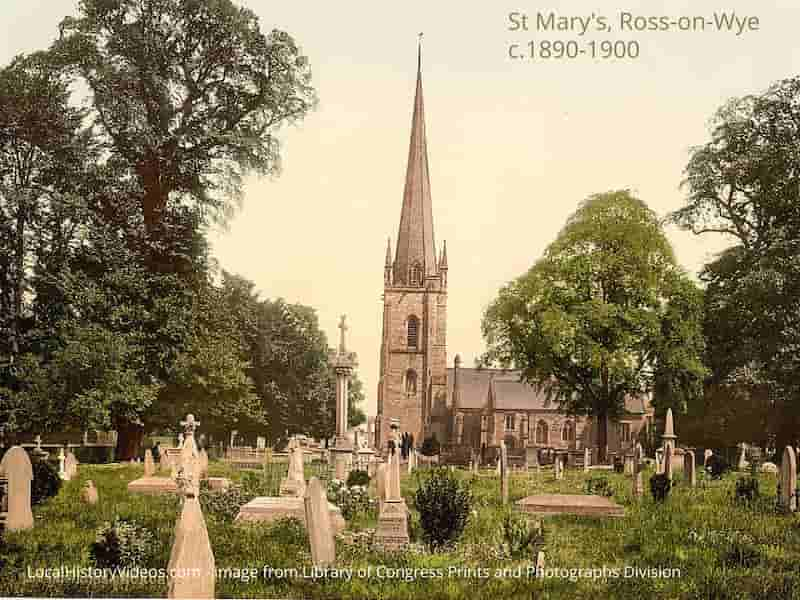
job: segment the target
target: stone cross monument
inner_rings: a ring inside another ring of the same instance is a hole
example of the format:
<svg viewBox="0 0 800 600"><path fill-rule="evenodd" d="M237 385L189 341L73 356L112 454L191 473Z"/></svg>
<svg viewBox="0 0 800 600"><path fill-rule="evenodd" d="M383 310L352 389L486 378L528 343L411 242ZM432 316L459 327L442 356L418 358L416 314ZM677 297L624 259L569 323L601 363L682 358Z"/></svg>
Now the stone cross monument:
<svg viewBox="0 0 800 600"><path fill-rule="evenodd" d="M333 352L331 358L336 374L336 425L334 445L332 449L334 455L335 477L342 481L346 481L354 449L347 437L348 421L348 394L349 380L357 364L356 353L349 352L346 347L346 332L349 328L346 324L346 316L342 314L339 326L340 332L340 342L337 350Z"/></svg>

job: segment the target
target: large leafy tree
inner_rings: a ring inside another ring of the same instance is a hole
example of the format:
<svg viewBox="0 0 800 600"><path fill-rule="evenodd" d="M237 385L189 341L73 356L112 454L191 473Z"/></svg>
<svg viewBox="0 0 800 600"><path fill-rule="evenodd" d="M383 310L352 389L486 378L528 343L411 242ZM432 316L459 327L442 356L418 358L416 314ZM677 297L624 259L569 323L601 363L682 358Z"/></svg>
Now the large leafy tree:
<svg viewBox="0 0 800 600"><path fill-rule="evenodd" d="M771 420L779 447L796 439L800 421L800 248L800 76L776 82L765 93L732 99L718 110L712 123L711 140L693 149L686 170L685 188L688 193L687 204L671 216L675 223L698 234L724 234L733 244L704 268L701 277L707 282L705 327L709 343L708 359L714 384L738 383L768 389L775 418Z"/></svg>
<svg viewBox="0 0 800 600"><path fill-rule="evenodd" d="M590 196L572 216L545 254L528 272L504 287L485 313L482 329L488 348L483 360L521 369L522 380L545 388L567 413L597 418L600 453L605 453L608 420L621 415L626 397L651 392L659 385L666 389L682 391L681 400L700 394L704 370L702 363L701 293L677 265L672 250L654 213L641 201L624 190Z"/></svg>
<svg viewBox="0 0 800 600"><path fill-rule="evenodd" d="M63 20L60 39L53 47L55 53L85 81L91 91L93 115L118 173L135 183L128 191L133 194L148 235L155 236L166 211L179 199L200 206L208 215L225 216L241 192L242 178L249 173L275 174L280 166L279 142L276 134L280 126L301 120L316 103L308 62L290 35L277 30L264 34L254 13L227 0L80 0L78 17ZM104 197L102 202L113 203L114 197Z"/></svg>

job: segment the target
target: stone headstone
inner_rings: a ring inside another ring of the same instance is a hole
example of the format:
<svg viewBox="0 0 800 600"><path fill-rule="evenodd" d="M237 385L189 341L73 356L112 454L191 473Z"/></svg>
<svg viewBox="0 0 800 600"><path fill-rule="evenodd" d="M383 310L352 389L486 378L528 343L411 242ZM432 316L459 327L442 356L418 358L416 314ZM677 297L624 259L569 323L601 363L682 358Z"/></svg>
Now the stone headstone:
<svg viewBox="0 0 800 600"><path fill-rule="evenodd" d="M501 485L501 495L503 504L507 504L509 497L509 481L508 464L507 449L505 443L501 443L500 451L501 451L500 459L501 475L500 473Z"/></svg>
<svg viewBox="0 0 800 600"><path fill-rule="evenodd" d="M197 497L187 497L184 502L182 511L176 526L174 543L172 548L167 570L168 578L168 598L211 599L215 598L215 562L203 514Z"/></svg>
<svg viewBox="0 0 800 600"><path fill-rule="evenodd" d="M591 455L590 451L588 447L584 447L584 451L583 468L585 473L588 473L591 461Z"/></svg>
<svg viewBox="0 0 800 600"><path fill-rule="evenodd" d="M84 502L88 504L93 505L98 502L98 491L94 485L92 480L87 480L81 492L81 497Z"/></svg>
<svg viewBox="0 0 800 600"><path fill-rule="evenodd" d="M376 470L376 492L378 503L378 509L382 508L383 503L386 499L387 477L387 463L380 463Z"/></svg>
<svg viewBox="0 0 800 600"><path fill-rule="evenodd" d="M673 450L670 444L666 445L663 457L664 467L663 471L667 478L671 480L673 472Z"/></svg>
<svg viewBox="0 0 800 600"><path fill-rule="evenodd" d="M144 456L144 476L147 477L154 475L155 471L155 465L151 449L146 449Z"/></svg>
<svg viewBox="0 0 800 600"><path fill-rule="evenodd" d="M306 485L304 477L303 454L302 448L297 444L291 451L289 455L289 464L287 476L280 484L280 488L279 495L283 497L304 497L306 489Z"/></svg>
<svg viewBox="0 0 800 600"><path fill-rule="evenodd" d="M746 457L746 446L743 442L740 446L739 457L737 463L737 470L745 470L748 468L749 464Z"/></svg>
<svg viewBox="0 0 800 600"><path fill-rule="evenodd" d="M78 460L77 459L72 451L68 451L65 458L65 469L68 479L70 480L77 475Z"/></svg>
<svg viewBox="0 0 800 600"><path fill-rule="evenodd" d="M207 452L205 449L201 449L199 453L199 475L201 479L207 478L208 474L209 461Z"/></svg>
<svg viewBox="0 0 800 600"><path fill-rule="evenodd" d="M404 547L409 542L408 527L408 509L400 493L399 460L399 451L390 457L388 469L387 497L381 508L378 520L378 524L375 535L375 542L378 547L385 549L392 550Z"/></svg>
<svg viewBox="0 0 800 600"><path fill-rule="evenodd" d="M761 472L766 473L773 474L777 474L779 471L778 466L771 462L764 462L760 467Z"/></svg>
<svg viewBox="0 0 800 600"><path fill-rule="evenodd" d="M0 464L0 474L4 474L7 479L7 513L5 527L7 531L23 530L33 528L34 522L31 507L31 482L33 478L32 464L26 451L20 446L14 446L6 452Z"/></svg>
<svg viewBox="0 0 800 600"><path fill-rule="evenodd" d="M708 461L713 455L713 451L709 449L704 450L704 469L707 465Z"/></svg>
<svg viewBox="0 0 800 600"><path fill-rule="evenodd" d="M795 451L791 446L786 446L783 454L781 468L780 497L780 504L789 511L797 511L797 500L796 496L797 480L797 459Z"/></svg>
<svg viewBox="0 0 800 600"><path fill-rule="evenodd" d="M563 469L564 471L562 459L560 456L556 455L554 460L555 478L557 480L563 480L564 476Z"/></svg>
<svg viewBox="0 0 800 600"><path fill-rule="evenodd" d="M696 475L695 452L689 450L684 453L684 481L691 487L695 487L696 483Z"/></svg>
<svg viewBox="0 0 800 600"><path fill-rule="evenodd" d="M626 454L623 458L623 473L626 475L633 475L634 471L633 463L634 461L634 456Z"/></svg>
<svg viewBox="0 0 800 600"><path fill-rule="evenodd" d="M312 477L307 487L304 499L307 529L311 548L312 559L314 566L329 566L335 561L335 543L326 493L317 477Z"/></svg>
<svg viewBox="0 0 800 600"><path fill-rule="evenodd" d="M635 498L641 498L644 492L642 468L643 452L641 444L637 443L637 444L634 450L633 471L633 478L634 482L633 489L633 494Z"/></svg>
<svg viewBox="0 0 800 600"><path fill-rule="evenodd" d="M536 557L535 566L537 574L537 577L541 577L544 575L545 563L545 553L542 551L538 551Z"/></svg>

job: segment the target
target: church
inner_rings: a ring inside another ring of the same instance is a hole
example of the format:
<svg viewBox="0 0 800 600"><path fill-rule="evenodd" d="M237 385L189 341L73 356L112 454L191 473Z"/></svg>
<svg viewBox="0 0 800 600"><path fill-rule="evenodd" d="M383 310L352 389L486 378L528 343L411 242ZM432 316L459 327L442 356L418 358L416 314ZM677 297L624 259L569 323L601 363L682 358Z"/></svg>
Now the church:
<svg viewBox="0 0 800 600"><path fill-rule="evenodd" d="M477 450L499 445L502 439L510 449L540 448L563 450L579 450L596 445L597 433L590 418L572 418L560 412L543 391L520 381L518 372L488 368L463 368L457 354L450 368L447 363L447 344L448 260L446 243L438 249L435 242L427 147L420 54L418 58L416 86L400 222L394 250L389 239L384 263L382 340L380 350L377 414L374 431L376 448L386 449L393 427L413 435L418 446L424 438L434 435L445 447ZM630 452L636 443L640 430L653 419L653 411L648 397L626 399L625 412L617 422L608 424L607 438L609 452Z"/></svg>

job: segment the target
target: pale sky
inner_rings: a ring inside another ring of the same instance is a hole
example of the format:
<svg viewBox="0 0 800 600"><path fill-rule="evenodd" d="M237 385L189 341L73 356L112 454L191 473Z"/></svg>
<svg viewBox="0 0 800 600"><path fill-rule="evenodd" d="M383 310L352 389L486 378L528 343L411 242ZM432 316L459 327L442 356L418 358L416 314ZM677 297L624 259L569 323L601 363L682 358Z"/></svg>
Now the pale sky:
<svg viewBox="0 0 800 600"><path fill-rule="evenodd" d="M800 7L796 0L701 2L656 0L515 2L500 1L306 2L241 1L260 16L262 29L282 28L294 36L309 57L320 98L319 110L283 135L284 171L278 178L247 181L244 204L227 231L213 233L213 248L222 267L253 280L264 297L279 297L315 307L331 344L338 338L338 316L346 312L349 321L348 344L358 354L369 414L375 414L382 307L381 299L386 238L397 239L415 79L417 33L423 32L423 77L436 244L448 240L448 364L458 352L468 367L484 348L479 328L482 312L503 284L530 268L584 197L612 189L631 188L661 216L681 206L685 196L679 188L690 147L708 140L708 123L715 110L730 97L761 91L774 81L797 74L800 57L797 35ZM4 0L0 6L0 61L50 45L62 17L74 13L74 0ZM508 59L508 44L526 45L529 40L578 40L586 50L590 41L637 40L641 51L638 59L603 61L587 57L533 62ZM644 17L703 17L711 22L718 11L759 19L758 30L739 35L714 31L620 32L620 10ZM526 12L534 22L537 12L579 17L605 15L613 32L509 32L509 12ZM725 245L723 240L669 230L679 261L692 274Z"/></svg>

